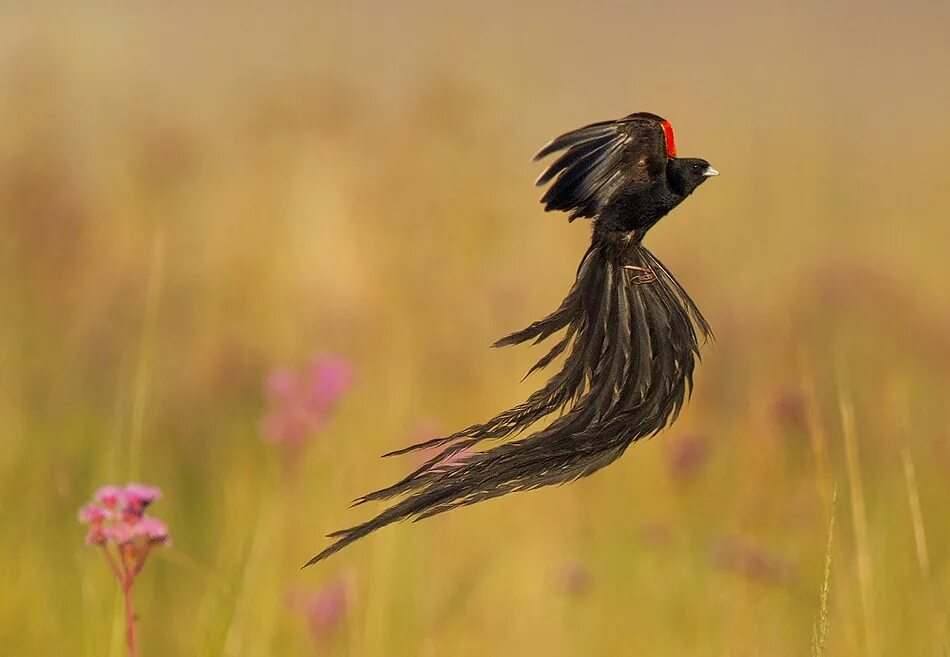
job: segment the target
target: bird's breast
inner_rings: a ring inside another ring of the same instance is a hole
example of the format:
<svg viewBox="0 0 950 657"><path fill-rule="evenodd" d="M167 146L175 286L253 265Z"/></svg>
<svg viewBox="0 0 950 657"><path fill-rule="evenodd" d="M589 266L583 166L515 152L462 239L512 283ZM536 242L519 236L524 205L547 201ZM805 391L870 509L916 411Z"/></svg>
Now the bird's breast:
<svg viewBox="0 0 950 657"><path fill-rule="evenodd" d="M635 231L640 235L654 225L674 208L682 199L678 198L667 189L650 189L648 190L632 190L622 191L604 207L599 217L600 221L612 230L627 231Z"/></svg>

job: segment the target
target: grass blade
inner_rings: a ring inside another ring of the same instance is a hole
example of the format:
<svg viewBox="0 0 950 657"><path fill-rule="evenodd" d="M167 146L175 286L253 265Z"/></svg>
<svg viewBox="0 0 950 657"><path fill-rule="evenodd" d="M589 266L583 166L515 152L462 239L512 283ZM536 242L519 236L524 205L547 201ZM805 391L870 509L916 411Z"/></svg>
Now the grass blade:
<svg viewBox="0 0 950 657"><path fill-rule="evenodd" d="M821 657L825 654L826 644L829 627L829 600L834 534L835 512L837 493L837 484L835 484L832 491L831 498L829 523L824 565L824 573L819 600L819 612L814 625L812 651L813 657Z"/></svg>

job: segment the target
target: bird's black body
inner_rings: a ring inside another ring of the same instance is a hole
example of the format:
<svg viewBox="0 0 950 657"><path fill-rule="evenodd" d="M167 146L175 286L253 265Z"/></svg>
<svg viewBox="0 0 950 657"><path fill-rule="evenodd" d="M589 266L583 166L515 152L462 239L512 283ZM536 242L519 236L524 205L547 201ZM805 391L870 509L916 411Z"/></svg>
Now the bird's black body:
<svg viewBox="0 0 950 657"><path fill-rule="evenodd" d="M570 212L570 219L589 216L595 220L592 242L578 269L576 282L562 303L552 314L498 341L495 347L542 341L563 330L564 334L531 370L535 372L564 355L563 367L525 401L485 422L393 453L398 454L424 448L442 447L439 453L398 483L360 498L357 503L406 496L370 521L329 535L338 540L307 563L315 563L379 528L403 519L420 519L511 492L571 481L592 473L618 458L633 441L656 433L674 420L690 392L701 341L712 335L709 326L683 288L661 262L641 244L644 233L716 171L705 160L677 158L671 126L657 115L637 113L616 121L593 124L557 138L539 152L537 158L564 151L537 180L539 185L550 184L542 199L546 209ZM482 441L509 438L551 414L559 414L549 425L524 437L479 450Z"/></svg>
<svg viewBox="0 0 950 657"><path fill-rule="evenodd" d="M680 203L698 186L694 177L708 169L709 163L702 159L670 159L665 176L660 176L650 184L618 190L616 199L612 199L599 213L596 226L600 230L636 231L641 239L644 233ZM701 177L699 183L706 179Z"/></svg>

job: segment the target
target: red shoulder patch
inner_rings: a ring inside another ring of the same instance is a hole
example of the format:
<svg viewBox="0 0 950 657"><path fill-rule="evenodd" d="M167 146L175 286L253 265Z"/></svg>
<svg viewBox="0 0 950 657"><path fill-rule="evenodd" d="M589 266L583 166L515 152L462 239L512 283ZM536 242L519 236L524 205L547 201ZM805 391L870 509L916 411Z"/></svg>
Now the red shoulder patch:
<svg viewBox="0 0 950 657"><path fill-rule="evenodd" d="M670 157L676 157L677 153L675 144L674 133L672 126L667 120L662 120L661 123L665 136L667 152Z"/></svg>

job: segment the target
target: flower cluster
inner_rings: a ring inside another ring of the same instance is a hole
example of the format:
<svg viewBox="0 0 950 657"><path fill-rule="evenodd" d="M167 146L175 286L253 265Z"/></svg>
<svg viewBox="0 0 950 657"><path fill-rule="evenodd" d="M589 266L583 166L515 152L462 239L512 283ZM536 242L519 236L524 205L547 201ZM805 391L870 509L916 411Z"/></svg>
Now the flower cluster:
<svg viewBox="0 0 950 657"><path fill-rule="evenodd" d="M161 491L154 487L138 484L130 484L124 487L110 485L100 488L94 495L94 501L79 510L79 521L90 526L85 540L88 545L99 546L107 550L107 554L113 562L114 570L121 564L121 579L131 573L132 577L140 571L152 546L171 542L165 524L145 513L150 504L161 497ZM118 552L119 564L115 564L108 547L112 547Z"/></svg>
<svg viewBox="0 0 950 657"><path fill-rule="evenodd" d="M329 419L340 399L351 387L353 379L353 368L347 361L337 356L327 355L314 358L310 363L299 369L277 368L270 373L265 384L265 391L269 404L269 409L262 422L261 428L265 437L272 442L293 446L301 446L307 437L322 428Z"/></svg>
<svg viewBox="0 0 950 657"><path fill-rule="evenodd" d="M79 521L89 526L86 538L86 544L100 548L121 589L125 604L127 640L130 656L137 657L135 625L136 617L132 604L132 587L136 577L140 573L153 546L170 544L168 529L163 522L146 515L145 511L153 502L161 497L161 490L141 484L130 484L124 487L111 485L100 488L94 495L93 502L82 507L79 512Z"/></svg>

